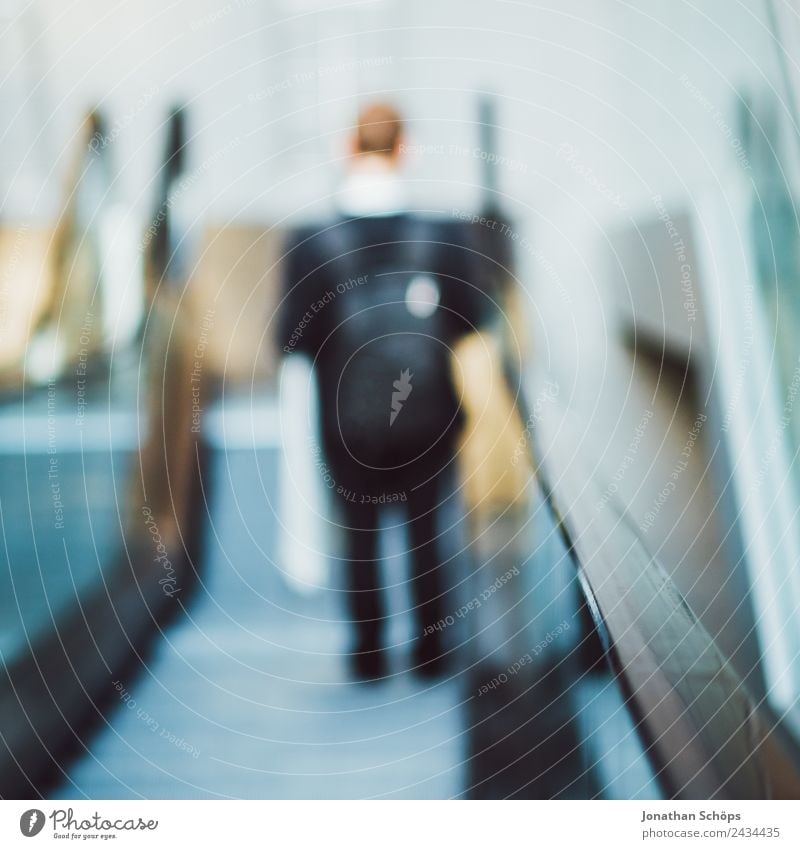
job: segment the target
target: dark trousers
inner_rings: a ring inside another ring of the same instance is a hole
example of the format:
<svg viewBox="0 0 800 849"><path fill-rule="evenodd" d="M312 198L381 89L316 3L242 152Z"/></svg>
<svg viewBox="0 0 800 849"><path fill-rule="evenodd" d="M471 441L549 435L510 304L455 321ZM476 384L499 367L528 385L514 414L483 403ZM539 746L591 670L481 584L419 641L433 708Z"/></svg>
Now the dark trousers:
<svg viewBox="0 0 800 849"><path fill-rule="evenodd" d="M362 503L362 495L356 492L354 500L342 499L348 575L348 598L350 615L357 632L358 649L362 651L378 648L381 644L385 613L384 593L381 585L377 559L378 549L378 521L380 504ZM443 606L441 565L438 555L437 528L438 488L432 481L414 490L405 492L407 500L399 505L404 508L411 565L412 596L420 636L427 626L437 623L442 617Z"/></svg>

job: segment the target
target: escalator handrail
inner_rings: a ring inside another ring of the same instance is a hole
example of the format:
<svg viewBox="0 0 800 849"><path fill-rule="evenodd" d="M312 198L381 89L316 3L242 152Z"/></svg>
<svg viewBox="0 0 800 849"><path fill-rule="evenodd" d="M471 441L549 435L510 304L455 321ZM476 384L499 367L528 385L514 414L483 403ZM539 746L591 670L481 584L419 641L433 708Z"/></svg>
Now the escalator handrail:
<svg viewBox="0 0 800 849"><path fill-rule="evenodd" d="M627 697L627 702L665 792L671 797L695 799L793 797L799 786L794 768L769 740L769 725L733 667L689 607L658 559L649 553L640 532L621 502L609 499L601 512L594 508L602 491L596 470L582 454L583 429L570 425L568 415L552 433L540 426L533 428L528 444L541 489L556 518L578 568L583 589L605 645L611 666ZM521 381L513 374L508 377L518 389L522 414L531 408ZM790 786L776 789L772 773L779 773Z"/></svg>

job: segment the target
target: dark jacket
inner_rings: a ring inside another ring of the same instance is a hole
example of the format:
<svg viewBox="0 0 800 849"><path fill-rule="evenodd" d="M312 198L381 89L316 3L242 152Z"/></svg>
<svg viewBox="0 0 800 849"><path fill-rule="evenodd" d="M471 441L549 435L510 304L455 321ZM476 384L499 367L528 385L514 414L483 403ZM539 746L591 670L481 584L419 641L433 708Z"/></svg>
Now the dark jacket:
<svg viewBox="0 0 800 849"><path fill-rule="evenodd" d="M462 416L451 378L451 350L459 338L483 325L492 313L489 263L480 252L471 224L432 217L392 215L361 218L337 218L326 226L305 226L292 234L286 250L286 289L279 320L279 345L287 355L301 352L312 358L319 383L323 435L327 457L338 469L353 465L386 470L399 469L428 455L452 452Z"/></svg>

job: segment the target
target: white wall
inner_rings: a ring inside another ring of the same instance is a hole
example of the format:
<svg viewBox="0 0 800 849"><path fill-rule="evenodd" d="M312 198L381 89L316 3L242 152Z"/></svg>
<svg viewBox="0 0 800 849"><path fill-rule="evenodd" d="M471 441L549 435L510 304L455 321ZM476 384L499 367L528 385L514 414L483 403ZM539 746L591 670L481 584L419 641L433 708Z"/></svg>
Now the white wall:
<svg viewBox="0 0 800 849"><path fill-rule="evenodd" d="M83 109L96 102L107 106L111 124L125 124L113 146L123 193L142 204L161 148L159 125L172 101L185 100L191 104L195 167L212 157L233 137L242 139L235 156L222 157L208 175L207 193L212 215L271 216L297 205L297 194L279 188L287 176L304 199L334 186L336 159L343 151L342 127L352 118L358 93L389 91L407 108L413 142L474 147L476 91L490 89L502 96L503 152L528 170L499 167L511 208L571 217L583 206L604 220L616 218L619 211L555 155L564 140L580 150L580 160L636 210L654 193L681 195L728 167L733 150L708 109L694 101L679 77L684 73L732 125L737 87L772 71L766 35L752 9L762 5L706 0L700 12L686 2L570 0L550 4L424 0L371 2L354 4L280 0L198 0L119 2L44 0L6 2L4 8L23 10L2 37L0 104L12 116L26 98L22 116L12 118L1 143L3 187L26 158L44 180L54 157L61 166ZM415 161L410 173L424 181L419 193L423 201L475 202L476 161L464 154L446 158L433 155ZM30 155L30 139L42 128L44 134ZM322 164L312 175L297 179L296 172ZM157 88L144 107L136 103Z"/></svg>
<svg viewBox="0 0 800 849"><path fill-rule="evenodd" d="M501 149L510 163L496 166L505 202L519 232L534 247L519 252L522 280L536 289L535 332L547 335L548 353L574 381L578 398L600 385L607 335L606 237L641 214L653 214L652 195L661 194L670 209L690 206L695 192L724 194L740 165L735 148L737 98L743 89L757 93L778 80L761 2L661 0L553 0L546 2L375 0L352 4L327 0L142 0L136 3L93 0L6 0L0 8L9 16L0 26L0 109L9 119L0 137L0 196L6 217L54 217L63 201L61 179L74 152L74 135L84 110L97 103L105 107L115 138L110 147L119 175L115 188L147 228L164 139L162 122L173 102L187 102L190 112L190 169L201 175L183 201L199 219L216 223L239 219L271 223L326 208L342 167L347 128L362 97L391 95L407 112L410 144L459 151L445 156L434 152L408 158L407 171L418 204L471 210L478 204L476 97L487 89L498 94ZM562 153L571 144L572 162Z"/></svg>

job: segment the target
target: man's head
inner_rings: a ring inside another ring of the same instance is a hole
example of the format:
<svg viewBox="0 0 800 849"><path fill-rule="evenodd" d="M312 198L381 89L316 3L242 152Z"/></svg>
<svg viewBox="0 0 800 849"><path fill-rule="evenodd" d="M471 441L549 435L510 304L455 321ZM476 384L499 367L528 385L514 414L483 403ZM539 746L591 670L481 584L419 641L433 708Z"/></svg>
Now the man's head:
<svg viewBox="0 0 800 849"><path fill-rule="evenodd" d="M374 156L384 157L389 161L396 161L399 155L403 129L401 116L390 104L378 102L365 107L359 114L357 127L353 143L353 153L359 157Z"/></svg>

